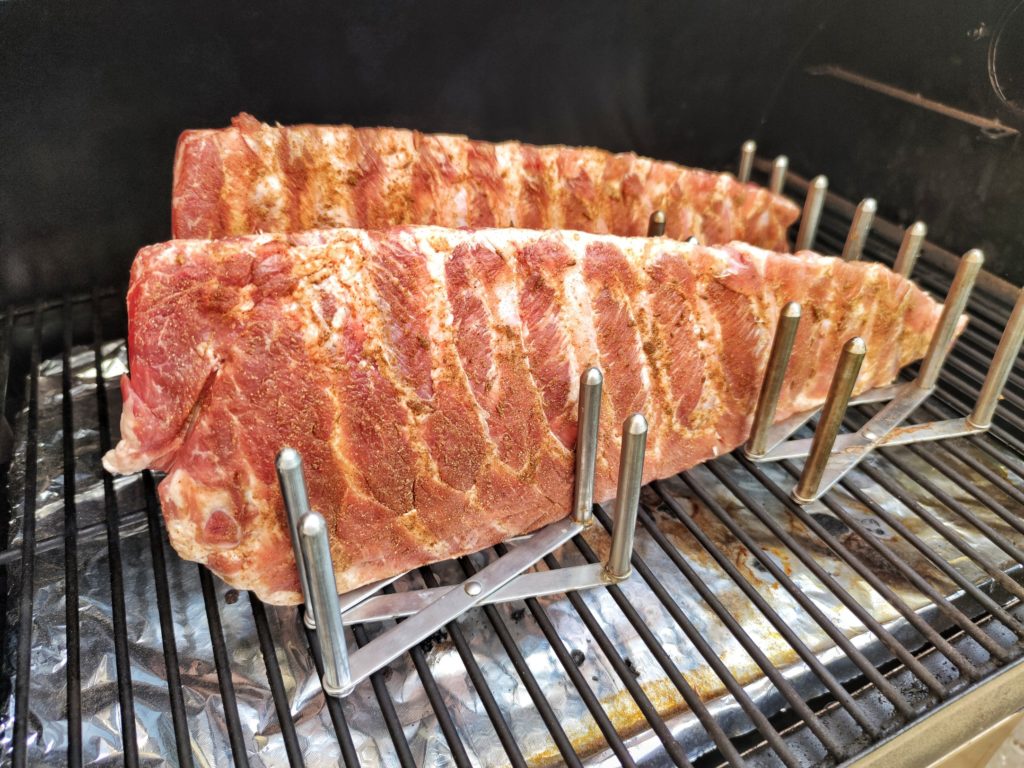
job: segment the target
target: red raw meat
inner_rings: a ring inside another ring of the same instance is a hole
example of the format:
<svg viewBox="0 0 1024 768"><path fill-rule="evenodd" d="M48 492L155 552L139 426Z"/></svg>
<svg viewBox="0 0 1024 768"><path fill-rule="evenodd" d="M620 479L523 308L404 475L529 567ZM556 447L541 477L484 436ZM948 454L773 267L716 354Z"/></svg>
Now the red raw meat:
<svg viewBox="0 0 1024 768"><path fill-rule="evenodd" d="M104 460L108 470L127 474L150 466L168 472L159 489L171 542L181 556L204 563L235 587L253 590L270 603L293 603L301 599L273 459L282 446L293 446L304 456L312 505L327 517L341 591L420 565L474 551L564 517L570 509L579 373L599 363L606 376L595 493L599 500L614 496L620 423L639 410L650 422L645 479L665 477L734 448L746 439L779 310L788 299L805 302L807 308L777 417L822 403L843 341L857 333L869 348L856 389L888 384L900 367L924 355L941 307L911 283L878 264L770 253L742 243L712 249L664 238L621 238L580 233L407 227L387 231L341 230L173 242L143 248L134 263L128 300L131 377L123 379L122 441Z"/></svg>
<svg viewBox="0 0 1024 768"><path fill-rule="evenodd" d="M687 168L626 153L614 154L599 149L558 146L537 147L516 142L491 143L450 135L434 135L392 128L354 128L350 126L269 126L243 113L226 129L185 131L179 139L174 169L172 215L175 238L210 238L264 232L289 232L328 227L384 228L406 224L482 227L505 226L539 229L572 229L600 234L644 236L651 212L660 208L667 214L666 235L680 240L693 236L706 245L741 240L772 250L787 251L786 231L800 213L795 204L758 186L739 182L730 175Z"/></svg>

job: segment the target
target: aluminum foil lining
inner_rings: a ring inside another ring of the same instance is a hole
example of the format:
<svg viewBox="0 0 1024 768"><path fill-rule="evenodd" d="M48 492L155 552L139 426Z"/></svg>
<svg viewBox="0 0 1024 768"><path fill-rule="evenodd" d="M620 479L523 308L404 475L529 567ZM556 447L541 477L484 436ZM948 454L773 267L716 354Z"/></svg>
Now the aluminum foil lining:
<svg viewBox="0 0 1024 768"><path fill-rule="evenodd" d="M71 359L75 499L80 531L78 567L84 763L118 764L123 750L114 643L110 574L93 351L76 349ZM39 369L35 564L28 759L33 764L63 764L67 752L64 503L61 360L46 360ZM116 479L131 680L139 754L145 765L177 765L142 481L138 476ZM231 751L197 565L179 559L163 538L181 680L195 765L231 765ZM249 763L258 767L288 764L249 597L214 581ZM266 608L293 719L307 766L332 766L341 763L338 743L295 608ZM474 609L458 621L491 692L530 764L559 764L559 752L483 611ZM596 764L608 759L599 729L528 610L516 603L496 607L575 748ZM635 548L731 672L767 712L785 704L738 641L642 527ZM808 696L820 689L788 645L665 506L654 506L658 526L765 653ZM642 756L652 749L644 718L572 605L563 595L540 601L611 720ZM676 689L603 587L582 595L652 702L695 756L710 745ZM424 645L425 658L473 765L500 766L508 760L458 652L446 634ZM641 578L635 576L620 587L657 636L667 654L727 729L738 732L750 726L719 680ZM820 628L679 480L666 484L673 496L806 644L825 658L841 658ZM840 629L871 653L879 652L861 623L798 560L703 467L692 474ZM454 762L409 653L381 673L417 764L442 767ZM897 612L761 487L733 458L718 460L878 621L896 623ZM369 680L342 702L359 760L366 766L395 766L397 754ZM985 580L979 568L863 474L855 471L852 481L974 582ZM846 509L946 595L955 592L954 586L857 500L841 492L836 495ZM823 507L811 509L914 609L925 607L924 597L877 557ZM1006 553L899 473L895 475L912 496L991 561L1008 565ZM8 491L13 508L11 549L20 546L24 515L27 412L22 412L15 423L15 450ZM903 458L1012 542L1024 545L1018 534L969 495L904 450ZM123 342L104 346L102 368L115 440L121 399L116 382L126 368ZM18 618L14 599L2 655L5 672L13 676ZM0 752L8 758L13 738L13 692L2 708ZM968 442L961 448L1012 483L1021 480ZM462 579L459 565L447 562L431 568L441 581ZM609 539L599 528L586 536L599 555L605 555ZM585 561L571 543L557 555L566 565ZM780 467L765 469L784 488L793 483ZM11 595L20 594L18 561L11 568ZM398 590L419 587L418 575L396 582ZM976 486L999 496L982 477L971 477ZM371 637L383 628L367 626Z"/></svg>

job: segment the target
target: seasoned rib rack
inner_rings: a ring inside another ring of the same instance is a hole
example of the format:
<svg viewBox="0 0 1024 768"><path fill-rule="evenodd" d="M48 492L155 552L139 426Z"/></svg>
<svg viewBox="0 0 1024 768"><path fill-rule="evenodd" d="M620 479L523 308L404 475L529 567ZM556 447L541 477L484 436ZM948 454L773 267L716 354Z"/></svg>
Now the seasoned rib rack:
<svg viewBox="0 0 1024 768"><path fill-rule="evenodd" d="M5 417L15 427L13 460L3 470L13 524L0 538L7 644L5 736L15 766L37 761L63 739L90 760L105 749L135 766L158 754L187 766L205 759L242 765L295 763L416 764L440 755L454 765L571 763L833 765L858 755L948 702L978 715L997 698L973 693L998 671L994 686L1018 673L1024 642L1023 586L1024 368L1018 360L990 434L936 445L881 450L816 506L803 508L787 500L800 462L760 468L736 453L644 491L632 582L593 594L476 610L374 677L345 702L323 698L314 677L311 643L292 609L273 609L224 588L207 571L176 559L166 547L151 476L115 482L98 472L98 454L110 446L116 415L117 338L123 333L121 291L8 310L1 329ZM969 308L973 318L919 417L962 416L970 411L1013 300L994 279L983 276ZM841 251L854 206L832 196L824 209L815 247L835 254ZM547 567L603 558L609 514L597 510L598 527L546 562ZM924 287L942 296L952 274L948 255L929 245L914 275ZM902 232L876 219L864 257L892 262ZM430 587L479 569L480 559L423 569L411 578ZM851 408L847 427L859 426L875 406ZM368 626L353 628L357 645L380 630Z"/></svg>

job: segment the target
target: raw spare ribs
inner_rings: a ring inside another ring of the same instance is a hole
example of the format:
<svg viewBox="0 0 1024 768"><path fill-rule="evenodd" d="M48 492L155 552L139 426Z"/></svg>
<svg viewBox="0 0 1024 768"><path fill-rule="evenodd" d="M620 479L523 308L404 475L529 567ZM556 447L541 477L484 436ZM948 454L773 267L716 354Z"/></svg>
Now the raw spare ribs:
<svg viewBox="0 0 1024 768"><path fill-rule="evenodd" d="M777 417L823 402L842 342L859 333L869 346L857 390L889 383L900 367L923 355L941 308L916 286L879 265L810 255L779 255L739 243L713 249L662 238L621 238L580 233L409 227L384 231L340 230L164 243L142 249L134 262L128 299L131 378L124 378L121 442L103 461L110 471L128 474L149 466L168 472L159 489L171 543L183 557L205 563L229 583L279 605L301 600L274 464L275 453L287 444L303 453L312 505L327 517L340 591L493 544L569 514L579 375L588 365L600 365L606 376L595 497L613 497L620 425L631 412L642 411L651 422L644 479L665 477L738 446L746 438L779 309L785 300L800 300L806 308Z"/></svg>
<svg viewBox="0 0 1024 768"><path fill-rule="evenodd" d="M269 126L243 113L227 129L186 131L179 139L174 169L173 232L177 238L209 238L263 232L289 232L328 227L359 227L376 229L405 224L482 227L509 226L538 229L573 229L597 234L646 235L649 214L659 208L667 213L667 236L682 239L693 236L707 245L741 240L772 250L787 251L786 230L797 218L798 209L789 201L754 185L737 182L733 177L642 158L631 153L615 154L595 149L558 146L539 147L513 142L495 144L451 135L432 135L391 128L356 129L349 126Z"/></svg>

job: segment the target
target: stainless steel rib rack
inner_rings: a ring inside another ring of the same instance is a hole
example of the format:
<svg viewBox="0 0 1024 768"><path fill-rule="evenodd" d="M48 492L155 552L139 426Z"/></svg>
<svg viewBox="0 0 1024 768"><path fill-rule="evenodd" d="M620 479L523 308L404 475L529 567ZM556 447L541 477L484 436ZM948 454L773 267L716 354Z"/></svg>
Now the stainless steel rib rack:
<svg viewBox="0 0 1024 768"><path fill-rule="evenodd" d="M321 649L294 609L278 609L226 587L204 569L180 560L167 548L152 473L115 480L101 471L97 457L117 438L117 378L124 369L122 290L9 309L3 314L0 370L11 458L4 461L0 548L5 711L0 747L11 764L121 762L127 765L668 765L751 765L926 764L963 733L1002 716L1021 687L1024 585L1024 364L1016 357L988 432L925 445L881 446L817 500L802 506L790 497L803 468L798 458L759 465L739 451L642 490L630 580L576 594L546 596L473 609L371 676L343 700L323 695ZM908 423L964 418L974 410L1018 294L982 270L966 307L973 320L950 352L932 393ZM540 571L606 561L612 514L596 506L594 525L537 566ZM422 569L381 590L385 594L463 583L505 549ZM823 195L813 247L841 254L857 207L831 193ZM960 260L925 241L913 277L928 290L945 296ZM905 231L876 216L863 241L863 258L895 263ZM841 422L845 430L858 430L877 413L877 404L852 401ZM344 631L352 646L362 646L396 622L356 623ZM774 166L792 196L804 197L808 183ZM753 172L767 179L773 163L752 159Z"/></svg>
<svg viewBox="0 0 1024 768"><path fill-rule="evenodd" d="M570 516L507 543L513 548L459 584L383 595L375 594L401 577L402 573L345 593L339 597L325 519L310 508L301 457L295 449L283 448L275 460L304 598L303 623L314 632L324 663L323 688L329 696L347 696L355 686L474 607L513 602L620 583L630 577L637 512L642 482L648 425L642 414L632 414L623 423L615 512L607 561L543 571L529 571L536 563L585 530L593 521L593 498L603 374L593 366L582 374L579 382L578 425L575 458L575 485ZM350 661L343 626L387 621L401 617L405 619L356 651Z"/></svg>

